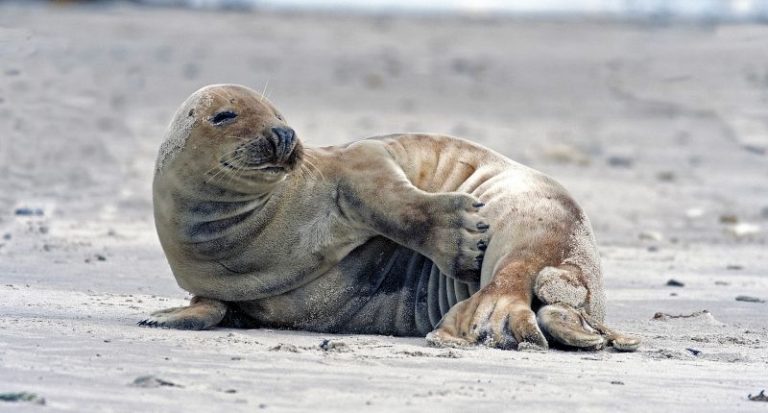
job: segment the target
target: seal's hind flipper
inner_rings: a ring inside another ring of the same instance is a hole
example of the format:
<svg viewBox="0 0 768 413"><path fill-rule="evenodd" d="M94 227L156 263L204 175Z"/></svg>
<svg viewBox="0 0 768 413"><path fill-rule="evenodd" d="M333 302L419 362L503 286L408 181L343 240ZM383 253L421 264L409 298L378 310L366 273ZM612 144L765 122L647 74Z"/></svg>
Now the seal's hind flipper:
<svg viewBox="0 0 768 413"><path fill-rule="evenodd" d="M138 325L148 327L169 328L187 330L200 330L212 328L221 322L227 312L227 304L217 300L200 297L194 297L191 301L189 306L171 308L154 312L146 319L139 322Z"/></svg>
<svg viewBox="0 0 768 413"><path fill-rule="evenodd" d="M553 304L541 307L537 313L538 324L545 334L553 339L558 343L571 347L593 350L600 350L605 346L606 342L605 338L589 325L583 318L580 313L570 306L559 304Z"/></svg>
<svg viewBox="0 0 768 413"><path fill-rule="evenodd" d="M614 331L581 310L580 313L581 317L594 329L602 335L608 342L608 344L618 351L627 352L635 352L639 347L641 342L638 338L630 336Z"/></svg>
<svg viewBox="0 0 768 413"><path fill-rule="evenodd" d="M619 351L636 351L640 344L640 340L614 331L606 326L595 317L587 313L585 308L589 308L589 286L583 282L583 277L580 269L572 265L562 265L558 267L546 267L539 272L534 281L534 292L537 298L544 304L537 313L537 318L540 328L558 343L577 348L598 350L606 346L612 346Z"/></svg>
<svg viewBox="0 0 768 413"><path fill-rule="evenodd" d="M582 310L577 310L567 305L555 304L542 306L537 313L538 324L546 334L560 344L581 349L598 350L606 346L611 346L618 351L629 352L636 351L641 343L639 339L621 334L610 329L587 314Z"/></svg>

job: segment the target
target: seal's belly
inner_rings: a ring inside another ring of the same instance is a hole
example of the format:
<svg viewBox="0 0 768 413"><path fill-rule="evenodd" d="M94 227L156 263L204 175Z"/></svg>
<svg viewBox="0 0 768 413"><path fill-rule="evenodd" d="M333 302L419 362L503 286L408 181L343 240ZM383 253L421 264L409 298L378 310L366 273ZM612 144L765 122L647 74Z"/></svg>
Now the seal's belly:
<svg viewBox="0 0 768 413"><path fill-rule="evenodd" d="M504 172L496 172L487 178L482 171L472 175L455 190L474 194L486 203L484 209L491 226L488 246L479 282L465 283L447 277L425 256L382 237L376 237L357 247L326 273L301 287L280 295L242 303L241 307L262 326L340 333L358 333L406 336L422 336L433 330L442 317L452 306L474 294L483 285L490 281L497 264L507 252L539 245L539 237L546 237L551 227L539 225L538 217L546 216L555 222L562 222L559 209L554 210L539 203L548 201L548 192L541 190L531 191L532 184L526 180L541 178L512 170Z"/></svg>
<svg viewBox="0 0 768 413"><path fill-rule="evenodd" d="M431 331L450 307L474 293L479 287L478 283L468 284L452 280L441 274L433 263L424 256L384 238L377 237L355 249L327 274L304 286L279 296L239 303L240 308L253 318L257 325L278 328L291 328L314 331L341 333L380 334L403 336L422 336Z"/></svg>

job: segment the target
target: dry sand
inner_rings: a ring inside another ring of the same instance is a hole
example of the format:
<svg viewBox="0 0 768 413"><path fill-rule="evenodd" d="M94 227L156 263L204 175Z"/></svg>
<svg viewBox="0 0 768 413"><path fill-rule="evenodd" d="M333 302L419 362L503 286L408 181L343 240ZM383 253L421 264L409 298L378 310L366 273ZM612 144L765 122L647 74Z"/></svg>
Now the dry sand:
<svg viewBox="0 0 768 413"><path fill-rule="evenodd" d="M580 22L543 23L498 19L372 17L298 14L216 13L123 7L53 8L0 3L0 392L30 392L45 398L47 404L0 402L0 411L146 412L239 411L597 411L766 412L768 404L747 399L768 386L768 303L736 301L740 294L768 300L768 26L650 26ZM610 325L641 336L645 344L638 353L556 351L533 353L484 349L455 350L427 348L422 338L347 336L268 330L173 331L138 328L135 323L152 310L185 303L186 294L175 285L158 243L152 224L150 181L159 140L176 106L198 86L224 82L242 83L266 91L309 145L335 144L374 134L416 130L455 134L472 139L556 177L569 188L591 217L604 255ZM709 309L694 318L653 319L654 313L689 314ZM665 286L670 278L684 283L683 287Z"/></svg>

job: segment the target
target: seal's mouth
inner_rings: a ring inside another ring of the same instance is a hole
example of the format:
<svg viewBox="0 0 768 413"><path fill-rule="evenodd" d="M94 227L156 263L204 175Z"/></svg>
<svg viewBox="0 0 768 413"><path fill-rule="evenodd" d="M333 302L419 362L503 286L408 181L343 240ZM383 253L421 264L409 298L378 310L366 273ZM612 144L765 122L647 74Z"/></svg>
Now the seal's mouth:
<svg viewBox="0 0 768 413"><path fill-rule="evenodd" d="M303 148L300 141L295 139L292 129L289 134L282 130L276 133L274 127L271 135L253 137L242 143L233 151L222 157L219 162L222 167L235 174L247 174L252 173L257 174L274 175L291 172L298 166L303 157Z"/></svg>
<svg viewBox="0 0 768 413"><path fill-rule="evenodd" d="M280 166L275 166L265 165L267 166L257 167L251 168L251 170L260 171L260 172L269 173L279 173L286 172L288 171L286 167Z"/></svg>
<svg viewBox="0 0 768 413"><path fill-rule="evenodd" d="M256 166L248 165L236 165L229 161L223 160L219 163L225 168L235 171L255 171L269 173L274 173L285 172L290 169L286 166L277 165L271 164L265 164Z"/></svg>

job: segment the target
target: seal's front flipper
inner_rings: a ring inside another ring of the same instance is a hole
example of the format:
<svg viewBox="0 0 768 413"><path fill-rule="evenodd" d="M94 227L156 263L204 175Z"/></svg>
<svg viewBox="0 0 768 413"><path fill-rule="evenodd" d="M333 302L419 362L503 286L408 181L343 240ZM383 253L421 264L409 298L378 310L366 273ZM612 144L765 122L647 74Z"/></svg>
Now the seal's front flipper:
<svg viewBox="0 0 768 413"><path fill-rule="evenodd" d="M428 257L446 276L465 282L479 282L484 252L489 243L489 225L480 212L484 205L475 195L459 192L437 192L439 188L431 188L434 192L430 192L415 185L406 171L418 166L418 154L414 159L397 157L381 140L362 140L352 145L345 151L339 167L349 168L343 175L343 180L336 193L336 200L341 216L348 217L350 225L367 227L374 235L381 235ZM437 166L427 162L423 166L423 180ZM433 177L427 180L436 182L445 178Z"/></svg>
<svg viewBox="0 0 768 413"><path fill-rule="evenodd" d="M153 313L146 319L139 322L139 326L180 329L185 330L200 330L212 328L220 323L224 318L227 312L227 304L217 300L196 296L190 301L190 305L186 307L179 307L162 310Z"/></svg>

